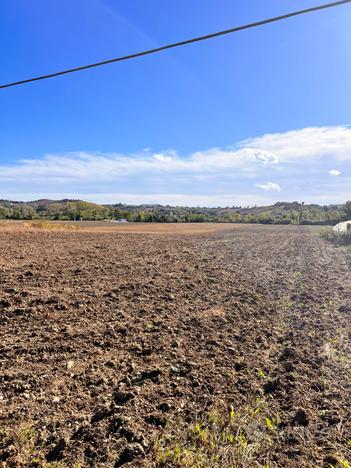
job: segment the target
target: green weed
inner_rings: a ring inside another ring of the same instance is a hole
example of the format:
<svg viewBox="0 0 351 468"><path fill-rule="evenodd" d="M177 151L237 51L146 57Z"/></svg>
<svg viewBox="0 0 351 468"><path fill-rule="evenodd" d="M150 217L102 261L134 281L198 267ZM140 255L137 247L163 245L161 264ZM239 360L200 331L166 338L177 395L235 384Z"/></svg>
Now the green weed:
<svg viewBox="0 0 351 468"><path fill-rule="evenodd" d="M268 452L273 443L277 433L277 424L278 418L268 414L268 404L263 398L256 398L251 404L246 406L243 411L235 411L231 404L227 413L214 409L206 414L204 418L191 425L188 429L177 441L164 443L158 442L155 446L155 458L157 467L200 468L249 465L263 454Z"/></svg>

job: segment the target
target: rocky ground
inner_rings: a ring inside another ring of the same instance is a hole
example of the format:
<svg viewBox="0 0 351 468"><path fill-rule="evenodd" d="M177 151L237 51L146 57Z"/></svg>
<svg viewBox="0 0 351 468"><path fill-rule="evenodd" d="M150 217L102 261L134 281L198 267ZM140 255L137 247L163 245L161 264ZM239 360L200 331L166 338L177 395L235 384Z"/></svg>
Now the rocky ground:
<svg viewBox="0 0 351 468"><path fill-rule="evenodd" d="M350 368L351 256L345 249L332 246L304 227L243 226L238 228L189 235L100 232L1 232L0 242L0 467L36 466L45 467L162 467L349 467L351 462L351 372Z"/></svg>

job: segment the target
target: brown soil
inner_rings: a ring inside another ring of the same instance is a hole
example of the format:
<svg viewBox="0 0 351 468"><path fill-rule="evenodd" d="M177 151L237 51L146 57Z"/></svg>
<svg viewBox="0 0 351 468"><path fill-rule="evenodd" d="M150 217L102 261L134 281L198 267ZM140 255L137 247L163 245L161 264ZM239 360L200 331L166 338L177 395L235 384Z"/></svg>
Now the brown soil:
<svg viewBox="0 0 351 468"><path fill-rule="evenodd" d="M244 229L250 225L223 223L131 223L118 223L112 222L90 221L75 222L65 221L42 221L38 220L30 221L11 221L0 221L0 231L31 231L44 230L48 231L57 230L65 230L69 231L76 230L87 232L125 233L148 234L199 234L216 232L218 231Z"/></svg>
<svg viewBox="0 0 351 468"><path fill-rule="evenodd" d="M245 228L245 225L224 223L223 224L217 223L117 223L95 222L82 222L72 223L82 230L92 232L128 233L163 234L198 234L216 232L219 230L235 230Z"/></svg>
<svg viewBox="0 0 351 468"><path fill-rule="evenodd" d="M351 419L350 326L351 298L350 253L325 242L304 227L242 226L230 229L212 225L211 232L202 231L184 236L189 227L176 227L163 235L119 232L121 226L110 232L46 232L4 231L0 233L0 467L35 466L65 467L170 466L315 467L346 466L350 459ZM223 437L224 430L233 432L233 437Z"/></svg>

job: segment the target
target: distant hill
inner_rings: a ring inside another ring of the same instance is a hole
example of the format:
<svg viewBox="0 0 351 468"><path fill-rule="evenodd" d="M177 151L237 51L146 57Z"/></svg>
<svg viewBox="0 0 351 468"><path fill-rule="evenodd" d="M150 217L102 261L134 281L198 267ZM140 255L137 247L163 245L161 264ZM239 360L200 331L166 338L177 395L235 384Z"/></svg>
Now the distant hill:
<svg viewBox="0 0 351 468"><path fill-rule="evenodd" d="M296 202L281 202L268 206L240 207L186 207L155 204L129 205L120 203L103 205L79 200L69 199L57 200L42 199L28 202L21 201L0 200L0 219L33 219L70 220L97 220L125 218L130 221L139 222L226 222L249 223L278 224L333 224L351 218L351 202L347 202L343 205L334 205L322 206L315 204L307 204Z"/></svg>

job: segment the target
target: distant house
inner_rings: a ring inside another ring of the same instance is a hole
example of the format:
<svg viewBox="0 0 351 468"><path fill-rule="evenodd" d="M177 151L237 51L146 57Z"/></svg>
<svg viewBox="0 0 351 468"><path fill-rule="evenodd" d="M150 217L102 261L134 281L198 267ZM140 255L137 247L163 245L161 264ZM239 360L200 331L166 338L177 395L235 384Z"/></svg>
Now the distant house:
<svg viewBox="0 0 351 468"><path fill-rule="evenodd" d="M111 222L118 223L127 223L128 221L127 219L123 218L115 220L111 220Z"/></svg>
<svg viewBox="0 0 351 468"><path fill-rule="evenodd" d="M333 231L339 233L339 234L346 233L350 233L351 235L351 220L343 222L342 222L336 225L333 229Z"/></svg>

